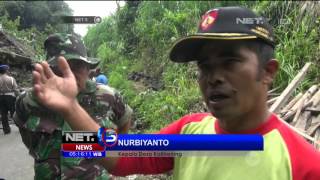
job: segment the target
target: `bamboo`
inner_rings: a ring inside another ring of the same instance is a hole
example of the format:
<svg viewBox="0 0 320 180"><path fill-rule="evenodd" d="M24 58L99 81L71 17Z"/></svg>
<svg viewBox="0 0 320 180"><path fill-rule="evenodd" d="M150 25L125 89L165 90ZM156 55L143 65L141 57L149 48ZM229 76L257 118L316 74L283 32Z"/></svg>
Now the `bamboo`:
<svg viewBox="0 0 320 180"><path fill-rule="evenodd" d="M306 124L305 129L308 130L311 126L313 120L313 116L314 117L310 111L304 111L303 116L302 114L302 118L305 118L306 120Z"/></svg>
<svg viewBox="0 0 320 180"><path fill-rule="evenodd" d="M312 85L314 86L311 86L308 90L303 96L299 102L299 104L297 106L297 113L296 113L294 118L292 122L293 123L297 124L298 123L297 121L300 115L302 110L306 107L312 104L308 102L308 101L318 89L318 86L316 85ZM307 102L309 103L304 103Z"/></svg>
<svg viewBox="0 0 320 180"><path fill-rule="evenodd" d="M285 114L282 118L286 121L287 121L295 114L297 110L289 110L288 113Z"/></svg>
<svg viewBox="0 0 320 180"><path fill-rule="evenodd" d="M316 131L314 138L315 137L314 139L316 140L320 138L320 130L319 127ZM313 143L313 144L317 150L320 150L320 145L318 142L317 144L315 140Z"/></svg>
<svg viewBox="0 0 320 180"><path fill-rule="evenodd" d="M307 134L311 136L315 133L316 130L320 127L320 123L319 123L315 125L310 128L311 129L307 131Z"/></svg>
<svg viewBox="0 0 320 180"><path fill-rule="evenodd" d="M319 89L313 96L310 100L309 102L312 102L312 107L313 107L317 106L320 102L320 87Z"/></svg>
<svg viewBox="0 0 320 180"><path fill-rule="evenodd" d="M311 117L310 119L312 120L308 123L310 123L310 128L308 128L308 132L309 130L311 135L319 126L320 124L320 113L315 112L317 113L312 112L314 111L306 110L305 113L305 115L310 115ZM320 112L320 104L316 106L313 106L315 110L319 110Z"/></svg>
<svg viewBox="0 0 320 180"><path fill-rule="evenodd" d="M303 95L301 92L291 100L288 104L288 105L283 108L282 111L283 112L290 110L290 108L292 108L295 103L296 105L296 101L297 103L298 101Z"/></svg>
<svg viewBox="0 0 320 180"><path fill-rule="evenodd" d="M312 121L311 116L311 112L309 111L304 111L300 116L300 118L298 119L296 124L295 125L296 128L299 129L307 130L309 128Z"/></svg>
<svg viewBox="0 0 320 180"><path fill-rule="evenodd" d="M318 127L319 129L320 125L320 115L316 116L313 116L312 119L312 123L310 127L309 129L308 127L307 134L311 136L312 135L314 134Z"/></svg>
<svg viewBox="0 0 320 180"><path fill-rule="evenodd" d="M302 121L301 117L298 121L299 116L300 117L303 107L305 100L304 98L303 100L299 105L297 109L297 112L296 112L294 117L292 121L292 122L294 125L295 126L299 125L297 124L301 125L300 121L301 122Z"/></svg>
<svg viewBox="0 0 320 180"><path fill-rule="evenodd" d="M288 86L283 92L274 104L271 106L270 111L276 113L278 113L280 109L287 101L291 95L294 90L298 85L304 78L307 72L307 71L311 65L311 63L309 62L307 63L306 63L300 72L295 77Z"/></svg>
<svg viewBox="0 0 320 180"><path fill-rule="evenodd" d="M285 124L291 129L295 132L302 136L308 140L312 141L315 145L319 145L320 148L320 141L319 141L316 139L310 136L304 132L302 132L296 128L289 124L285 121L283 119L279 118L280 120L281 121ZM320 130L319 128L318 130ZM319 132L320 134L320 131Z"/></svg>
<svg viewBox="0 0 320 180"><path fill-rule="evenodd" d="M272 97L272 98L280 96L282 94L276 93L272 93L268 94L268 97Z"/></svg>
<svg viewBox="0 0 320 180"><path fill-rule="evenodd" d="M307 92L304 93L304 94L292 108L283 116L283 119L286 120L290 119L292 115L293 116L297 111L298 107L300 107L300 104L304 102L306 98L307 99L311 97L309 96L311 96L318 90L318 86L316 85L314 85L310 87Z"/></svg>
<svg viewBox="0 0 320 180"><path fill-rule="evenodd" d="M305 111L310 111L312 113L320 113L320 108L314 108L310 107L312 108L306 108Z"/></svg>
<svg viewBox="0 0 320 180"><path fill-rule="evenodd" d="M275 97L267 101L268 106L269 105L273 103L277 100L278 96L276 97Z"/></svg>
<svg viewBox="0 0 320 180"><path fill-rule="evenodd" d="M273 89L268 91L268 94L270 94L274 92L280 88L278 87L277 87Z"/></svg>
<svg viewBox="0 0 320 180"><path fill-rule="evenodd" d="M293 106L292 108L287 111L287 112L283 117L283 119L287 121L288 120L296 113L298 108L301 103L301 101L302 101L304 97L302 96Z"/></svg>

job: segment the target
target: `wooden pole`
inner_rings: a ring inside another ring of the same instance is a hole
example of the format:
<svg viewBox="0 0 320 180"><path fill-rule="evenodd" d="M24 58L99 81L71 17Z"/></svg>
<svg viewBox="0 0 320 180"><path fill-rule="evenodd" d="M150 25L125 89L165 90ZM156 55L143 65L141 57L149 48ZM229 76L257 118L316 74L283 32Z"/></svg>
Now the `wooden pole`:
<svg viewBox="0 0 320 180"><path fill-rule="evenodd" d="M280 109L287 101L291 95L294 90L303 79L305 76L307 72L307 71L311 65L311 63L309 62L307 63L306 63L300 72L295 77L288 86L279 97L275 103L271 106L270 111L276 113L278 113Z"/></svg>
<svg viewBox="0 0 320 180"><path fill-rule="evenodd" d="M286 106L282 109L281 113L284 112L285 112L291 109L294 105L294 103L295 105L297 101L298 103L298 101L303 95L301 92L296 96L289 102L287 106Z"/></svg>

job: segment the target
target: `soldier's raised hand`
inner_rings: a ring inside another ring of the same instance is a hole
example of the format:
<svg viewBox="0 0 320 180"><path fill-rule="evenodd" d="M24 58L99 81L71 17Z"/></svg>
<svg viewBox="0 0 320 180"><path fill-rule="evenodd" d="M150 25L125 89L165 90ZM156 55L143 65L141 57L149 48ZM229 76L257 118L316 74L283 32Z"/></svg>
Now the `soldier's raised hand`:
<svg viewBox="0 0 320 180"><path fill-rule="evenodd" d="M48 108L60 113L66 112L69 107L74 103L76 99L76 95L78 94L78 89L75 77L72 72L65 58L63 57L59 57L58 62L58 66L64 77L60 77L54 74L47 62L43 62L35 65L35 69L33 72L33 83L34 91L35 95L40 103Z"/></svg>

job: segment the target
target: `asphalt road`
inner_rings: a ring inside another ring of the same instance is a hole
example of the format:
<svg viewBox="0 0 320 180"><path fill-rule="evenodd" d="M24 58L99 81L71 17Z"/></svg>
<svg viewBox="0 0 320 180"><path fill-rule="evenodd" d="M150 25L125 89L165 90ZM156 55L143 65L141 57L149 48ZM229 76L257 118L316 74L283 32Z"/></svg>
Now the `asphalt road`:
<svg viewBox="0 0 320 180"><path fill-rule="evenodd" d="M11 124L11 133L5 136L2 129L0 129L0 179L11 180L32 180L34 176L33 163L33 158L29 154L21 139L18 128L13 124ZM0 128L2 128L1 124Z"/></svg>

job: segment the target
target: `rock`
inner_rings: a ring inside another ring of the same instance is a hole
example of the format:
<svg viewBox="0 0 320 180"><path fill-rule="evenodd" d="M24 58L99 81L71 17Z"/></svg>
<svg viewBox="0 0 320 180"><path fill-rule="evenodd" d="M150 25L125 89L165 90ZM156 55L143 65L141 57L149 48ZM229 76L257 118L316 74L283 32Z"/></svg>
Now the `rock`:
<svg viewBox="0 0 320 180"><path fill-rule="evenodd" d="M142 72L131 72L133 73L129 74L128 79L136 82L141 82L147 87L155 91L158 91L164 88L164 86L162 82L157 78L151 77L147 75Z"/></svg>

